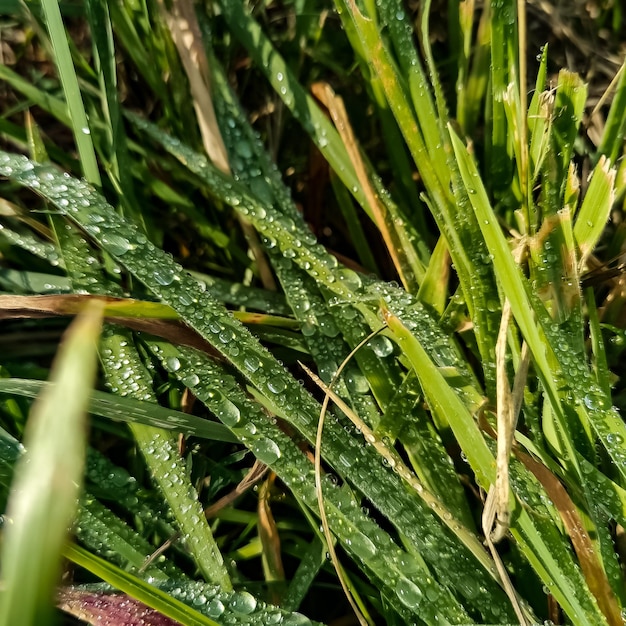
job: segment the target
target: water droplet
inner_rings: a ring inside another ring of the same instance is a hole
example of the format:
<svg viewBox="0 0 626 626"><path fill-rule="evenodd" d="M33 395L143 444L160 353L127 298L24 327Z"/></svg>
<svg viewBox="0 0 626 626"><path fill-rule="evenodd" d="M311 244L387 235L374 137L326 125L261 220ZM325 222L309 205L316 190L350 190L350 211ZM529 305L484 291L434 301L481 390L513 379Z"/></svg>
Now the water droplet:
<svg viewBox="0 0 626 626"><path fill-rule="evenodd" d="M362 533L356 531L351 537L351 547L355 554L365 560L373 557L376 553L376 546L369 538Z"/></svg>
<svg viewBox="0 0 626 626"><path fill-rule="evenodd" d="M157 283L164 286L170 285L177 278L174 272L171 268L167 267L160 267L154 270L153 275L154 278Z"/></svg>
<svg viewBox="0 0 626 626"><path fill-rule="evenodd" d="M253 153L251 147L249 143L245 141L241 141L236 143L235 148L236 153L243 158L248 159L252 157Z"/></svg>
<svg viewBox="0 0 626 626"><path fill-rule="evenodd" d="M366 377L356 368L351 368L346 374L345 379L346 385L350 393L363 394L369 392L369 386Z"/></svg>
<svg viewBox="0 0 626 626"><path fill-rule="evenodd" d="M393 343L389 338L382 335L378 335L370 340L368 344L372 349L376 355L383 358L389 356L393 351Z"/></svg>
<svg viewBox="0 0 626 626"><path fill-rule="evenodd" d="M253 443L252 450L256 457L262 462L268 465L274 463L277 459L281 457L281 453L277 444L272 439L261 439Z"/></svg>
<svg viewBox="0 0 626 626"><path fill-rule="evenodd" d="M303 615L298 613L292 613L283 620L282 626L312 626L312 621Z"/></svg>
<svg viewBox="0 0 626 626"><path fill-rule="evenodd" d="M352 290L358 290L362 285L362 281L359 275L355 271L348 269L340 269L337 274L337 278Z"/></svg>
<svg viewBox="0 0 626 626"><path fill-rule="evenodd" d="M411 581L404 577L401 577L396 586L396 592L399 598L405 606L412 609L417 608L421 600L423 595L420 589Z"/></svg>
<svg viewBox="0 0 626 626"><path fill-rule="evenodd" d="M101 240L107 250L108 251L115 256L121 256L131 249L131 245L128 239L116 234L107 234L102 236Z"/></svg>
<svg viewBox="0 0 626 626"><path fill-rule="evenodd" d="M176 357L172 356L166 359L165 364L167 368L170 372L175 372L179 370L181 366L180 360Z"/></svg>
<svg viewBox="0 0 626 626"><path fill-rule="evenodd" d="M223 614L225 609L224 604L220 600L214 599L206 606L206 614L210 617L218 617Z"/></svg>
<svg viewBox="0 0 626 626"><path fill-rule="evenodd" d="M230 603L230 607L234 612L247 615L253 612L257 606L257 602L253 595L244 591L236 593Z"/></svg>
<svg viewBox="0 0 626 626"><path fill-rule="evenodd" d="M241 415L239 408L232 402L221 394L221 392L217 392L215 395L215 400L218 404L218 408L216 410L216 414L223 423L228 426L233 427L240 421Z"/></svg>
<svg viewBox="0 0 626 626"><path fill-rule="evenodd" d="M268 381L267 386L270 392L278 394L285 390L287 384L280 378L275 378Z"/></svg>
<svg viewBox="0 0 626 626"><path fill-rule="evenodd" d="M611 433L606 436L606 440L609 444L614 445L621 445L623 442L623 437L620 435L616 433Z"/></svg>
<svg viewBox="0 0 626 626"><path fill-rule="evenodd" d="M195 387L200 381L199 377L194 373L191 374L182 379L183 384L188 387Z"/></svg>

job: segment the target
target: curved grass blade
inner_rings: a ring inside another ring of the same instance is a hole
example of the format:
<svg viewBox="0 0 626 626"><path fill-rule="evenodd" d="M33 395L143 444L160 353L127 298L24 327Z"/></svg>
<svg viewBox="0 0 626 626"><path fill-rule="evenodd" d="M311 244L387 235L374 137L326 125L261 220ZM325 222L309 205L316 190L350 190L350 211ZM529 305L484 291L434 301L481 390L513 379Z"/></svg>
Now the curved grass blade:
<svg viewBox="0 0 626 626"><path fill-rule="evenodd" d="M0 611L0 624L7 626L18 624L29 626L48 622L52 594L59 574L61 553L74 515L83 471L85 451L85 414L90 391L97 369L95 346L102 322L101 307L97 304L85 310L68 331L52 370L51 385L34 406L28 421L24 441L27 451L16 467L12 495L8 504L7 515L12 521L5 532L2 554L4 586Z"/></svg>

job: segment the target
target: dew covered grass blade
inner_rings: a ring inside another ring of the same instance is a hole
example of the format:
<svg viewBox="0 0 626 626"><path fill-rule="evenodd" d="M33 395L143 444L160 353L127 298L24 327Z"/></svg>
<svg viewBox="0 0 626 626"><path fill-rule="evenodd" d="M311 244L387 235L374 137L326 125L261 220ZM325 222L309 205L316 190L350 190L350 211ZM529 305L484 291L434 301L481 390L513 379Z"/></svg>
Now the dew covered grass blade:
<svg viewBox="0 0 626 626"><path fill-rule="evenodd" d="M199 437L221 441L236 442L236 438L226 429L222 425L208 421L190 414L163 407L157 404L138 400L128 397L121 397L111 394L95 390L91 391L88 411L116 421L131 421ZM35 398L40 392L48 387L50 383L28 379L2 378L0 382L0 393Z"/></svg>
<svg viewBox="0 0 626 626"><path fill-rule="evenodd" d="M0 156L0 172L34 188L79 224L122 263L158 297L176 311L227 358L261 393L272 399L284 416L310 441L314 440L319 406L292 376L221 306L200 289L197 283L132 225L114 214L100 196L87 185L49 168L34 165L26 159L5 154ZM464 567L459 567L459 550L465 551L450 534L444 533L426 506L408 494L392 471L381 464L374 451L343 435L344 429L338 424L330 424L328 430L334 445L327 446L327 460L342 473L342 455L348 454L350 471L347 476L401 531L420 550L425 551L433 567L446 573L444 577L466 582L470 568L475 581L482 580L478 587L459 584L463 594L486 615L507 614L506 602L494 604L493 597L498 593L490 574L471 566L473 559L468 553L463 557ZM325 259L321 264L310 249L301 252L313 261L325 280L330 275L329 284L335 285L333 269ZM276 444L269 440L251 449L264 462L276 456ZM403 577L389 582L400 587L393 592L403 594L405 587L418 584ZM195 391L202 377L194 370L188 383ZM124 238L127 245L120 246L117 238L113 247L109 245L113 235ZM340 293L351 294L346 285L336 281ZM446 603L449 611L462 611L461 606ZM434 594L438 601L431 608L439 612L441 594ZM456 567L449 566L449 559L454 559ZM405 515L398 517L397 512L403 509ZM432 541L442 545L433 549ZM418 605L426 601L425 593ZM431 528L430 532L424 534L424 528Z"/></svg>

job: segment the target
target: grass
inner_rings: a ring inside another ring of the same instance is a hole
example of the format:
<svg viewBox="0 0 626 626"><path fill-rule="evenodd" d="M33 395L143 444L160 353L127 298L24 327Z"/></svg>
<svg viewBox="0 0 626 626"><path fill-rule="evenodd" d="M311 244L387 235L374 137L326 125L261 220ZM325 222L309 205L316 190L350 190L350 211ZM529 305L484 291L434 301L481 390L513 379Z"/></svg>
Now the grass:
<svg viewBox="0 0 626 626"><path fill-rule="evenodd" d="M3 18L11 62L2 65L0 303L4 319L0 414L0 481L4 518L0 625L39 623L56 602L63 622L184 624L506 624L510 623L623 624L625 611L626 427L624 420L622 277L626 71L621 71L593 112L596 84L559 65L560 46L544 47L535 63L524 3L448 2L444 22L429 1L412 14L399 2L312 1L279 4L114 2L56 3L16 5ZM103 316L95 383L78 344L99 331L77 318L60 342L68 320L89 306ZM610 60L620 42L620 8L598 8L595 27ZM55 464L69 460L63 503L36 475L54 476ZM79 442L74 422L89 412L90 434ZM557 11L553 33L577 27Z"/></svg>

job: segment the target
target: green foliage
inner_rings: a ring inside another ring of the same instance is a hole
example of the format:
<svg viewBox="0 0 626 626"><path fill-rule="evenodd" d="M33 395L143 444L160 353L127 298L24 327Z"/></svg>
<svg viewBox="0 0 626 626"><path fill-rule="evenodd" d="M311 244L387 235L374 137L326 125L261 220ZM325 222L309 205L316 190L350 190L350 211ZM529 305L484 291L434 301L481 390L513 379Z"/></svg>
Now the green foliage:
<svg viewBox="0 0 626 626"><path fill-rule="evenodd" d="M605 226L623 199L623 178L613 165L623 156L626 80L622 71L598 147L580 138L588 94L580 75L562 68L554 88L546 89L549 53L543 49L531 103L526 102L525 28L513 0L490 3L474 15L472 2L448 2L448 40L435 40L429 1L412 17L400 2L300 1L252 10L238 2L166 3L91 0L71 7L47 0L13 17L38 51L46 51L57 71L23 76L33 51L15 44L17 68L0 67L14 103L0 121L0 132L17 150L0 150L2 185L0 305L14 333L39 332L2 356L0 487L7 520L2 561L4 623L35 623L12 613L20 567L33 611L46 610L69 519L74 516L75 543L63 552L78 567L74 585L60 590L57 605L96 624L89 601L110 594L107 611L117 614L116 590L132 597L127 620L159 614L183 624L307 623L332 620L340 585L325 552L337 543L345 582L365 623L411 624L528 623L560 618L569 624L622 624L626 600L623 551L616 539L626 523L626 427L621 416L623 344L620 283L582 290L608 249L621 252L624 229ZM90 370L70 338L61 349L74 378L69 390L43 382L65 316L74 315L85 299L101 307L105 322L99 345L101 390L92 391ZM10 491L13 477L23 500L39 500L41 485L23 478L24 460L42 448L52 455L38 473L54 475L56 462L66 458L74 464L63 508L44 498L38 510L18 515ZM55 389L92 413L84 492L78 499L75 489L83 473L71 406ZM31 398L65 419L50 436L29 437L38 409L26 418ZM324 392L334 400L322 433L320 494L312 460ZM47 508L61 516L54 539L43 533ZM33 556L47 560L45 582L32 571ZM320 533L321 501L333 537ZM341 98L320 77L335 78ZM41 536L32 547L14 537ZM300 364L316 372L316 388ZM24 129L15 113L29 110ZM261 479L256 497L246 490Z"/></svg>

